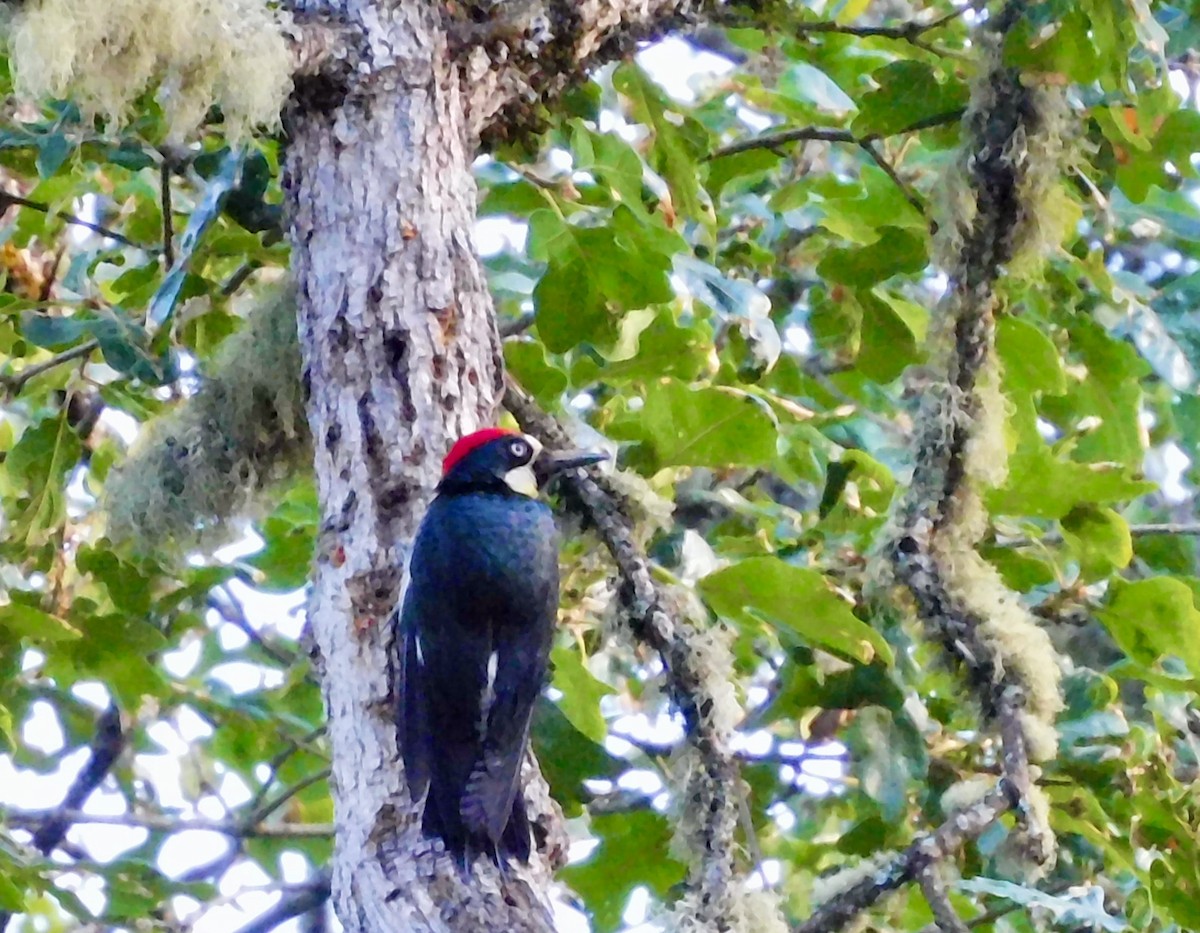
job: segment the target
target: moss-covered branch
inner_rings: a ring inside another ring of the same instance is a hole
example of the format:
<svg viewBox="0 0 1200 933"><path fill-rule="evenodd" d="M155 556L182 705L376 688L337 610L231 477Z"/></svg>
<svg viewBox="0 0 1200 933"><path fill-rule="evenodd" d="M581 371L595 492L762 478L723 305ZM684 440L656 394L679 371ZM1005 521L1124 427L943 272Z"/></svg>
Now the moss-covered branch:
<svg viewBox="0 0 1200 933"><path fill-rule="evenodd" d="M1043 799L1030 778L1028 759L1052 758L1057 747L1053 720L1062 707L1057 659L1047 634L976 549L989 524L982 494L1003 481L1006 473L1005 404L995 343L995 320L1003 311L1001 281L1015 263L1037 259L1051 233L1047 230L1048 200L1059 180L1065 108L1059 92L1030 86L1002 60L1000 31L1019 13L1015 5L980 40L982 66L965 119L965 145L948 185L953 217L942 227L941 259L951 281L931 328L930 349L935 376L924 395L916 420L912 480L898 506L887 555L897 580L907 589L925 626L966 673L987 717L998 723L1004 744L1004 780L1020 799L1025 854L1040 864L1053 858L1052 834L1045 823Z"/></svg>
<svg viewBox="0 0 1200 933"><path fill-rule="evenodd" d="M656 580L629 516L634 511L625 496L607 479L578 472L563 479L570 506L596 531L615 563L619 580L618 596L624 620L633 636L661 658L671 701L683 717L692 753L679 791L686 802L676 836L692 863L687 890L673 910L672 929L683 931L745 929L746 916L776 916L772 894L747 890L735 867L741 800L746 792L731 741L738 713L729 696L730 673L728 651L717 634L690 621L676 598ZM567 449L573 446L565 429L517 385L509 379L504 404L524 430L540 438L548 448Z"/></svg>

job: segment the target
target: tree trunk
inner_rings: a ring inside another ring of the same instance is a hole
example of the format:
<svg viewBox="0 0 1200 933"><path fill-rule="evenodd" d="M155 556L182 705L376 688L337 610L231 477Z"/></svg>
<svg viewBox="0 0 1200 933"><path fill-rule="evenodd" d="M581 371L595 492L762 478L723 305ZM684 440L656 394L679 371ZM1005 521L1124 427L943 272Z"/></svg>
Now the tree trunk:
<svg viewBox="0 0 1200 933"><path fill-rule="evenodd" d="M309 421L312 430L321 515L309 617L319 652L333 758L332 782L337 830L332 882L337 915L349 933L395 933L412 930L549 930L549 868L543 855L503 876L481 863L465 882L446 855L420 836L417 816L406 792L397 746L390 614L399 596L410 542L438 477L440 459L454 437L492 422L502 391L501 349L485 277L472 243L476 193L470 167L476 150L467 125L467 90L448 49L438 2L388 4L349 0L308 0L306 12L332 14L363 32L366 63L344 85L322 78L300 83L290 118L286 176Z"/></svg>

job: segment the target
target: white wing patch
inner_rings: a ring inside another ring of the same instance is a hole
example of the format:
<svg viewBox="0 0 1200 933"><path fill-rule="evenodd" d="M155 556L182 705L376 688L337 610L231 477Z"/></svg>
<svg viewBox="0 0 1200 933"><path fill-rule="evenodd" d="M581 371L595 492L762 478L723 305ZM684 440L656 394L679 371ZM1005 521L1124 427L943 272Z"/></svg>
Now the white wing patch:
<svg viewBox="0 0 1200 933"><path fill-rule="evenodd" d="M481 700L480 713L480 720L478 726L481 738L485 736L490 712L496 698L495 693L495 683L498 670L498 664L499 660L498 651L493 650L488 657L486 672L486 679Z"/></svg>
<svg viewBox="0 0 1200 933"><path fill-rule="evenodd" d="M425 662L422 645L419 634L414 633L413 637L414 639L416 655L417 661L419 665L424 666Z"/></svg>

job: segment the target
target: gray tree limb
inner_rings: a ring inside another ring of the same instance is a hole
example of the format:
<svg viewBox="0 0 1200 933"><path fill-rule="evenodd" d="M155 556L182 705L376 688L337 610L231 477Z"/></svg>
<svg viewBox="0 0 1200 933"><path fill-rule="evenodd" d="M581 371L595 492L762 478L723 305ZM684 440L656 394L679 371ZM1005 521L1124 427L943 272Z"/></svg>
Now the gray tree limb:
<svg viewBox="0 0 1200 933"><path fill-rule="evenodd" d="M361 34L362 57L347 76L299 81L287 127L289 138L285 175L308 417L314 444L321 519L308 617L320 653L332 762L337 839L330 880L338 917L349 933L468 930L551 931L548 889L552 870L564 853L557 815L540 778L529 781L531 814L547 839L529 866L510 866L503 876L483 859L464 877L439 844L421 837L417 809L408 797L397 748L392 612L400 596L410 543L439 473L440 460L453 438L492 422L501 393L501 347L485 277L472 242L477 197L471 169L476 151L468 115L473 97L451 49L442 4L431 0L392 5L313 0L293 5L302 13L326 14Z"/></svg>

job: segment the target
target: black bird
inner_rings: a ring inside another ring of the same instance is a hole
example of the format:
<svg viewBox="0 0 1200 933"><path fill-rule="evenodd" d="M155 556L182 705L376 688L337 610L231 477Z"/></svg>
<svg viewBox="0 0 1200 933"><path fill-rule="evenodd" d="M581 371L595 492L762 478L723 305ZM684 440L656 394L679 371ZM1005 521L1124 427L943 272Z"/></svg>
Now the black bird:
<svg viewBox="0 0 1200 933"><path fill-rule="evenodd" d="M535 438L494 427L458 439L444 460L442 481L416 535L409 568L409 582L400 616L401 703L398 713L399 736L409 790L414 800L424 802L422 829L427 836L440 838L465 867L481 852L500 864L509 857L528 862L532 839L520 779L533 706L545 680L558 606L558 541L551 509L537 498L541 482L562 471L604 460L603 454L543 455Z"/></svg>

